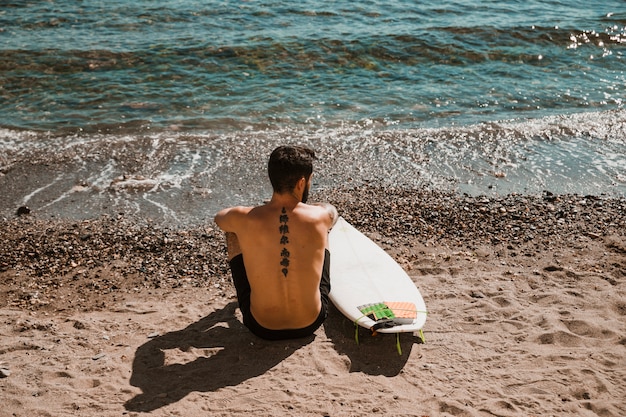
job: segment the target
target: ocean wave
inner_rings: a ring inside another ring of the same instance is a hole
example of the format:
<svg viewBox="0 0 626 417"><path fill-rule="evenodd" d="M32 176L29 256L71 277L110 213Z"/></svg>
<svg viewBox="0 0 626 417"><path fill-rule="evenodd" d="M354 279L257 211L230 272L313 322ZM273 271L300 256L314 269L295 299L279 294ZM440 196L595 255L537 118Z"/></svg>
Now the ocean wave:
<svg viewBox="0 0 626 417"><path fill-rule="evenodd" d="M562 51L584 47L604 52L614 49L622 52L626 43L626 27L610 26L601 30L560 27L432 27L412 33L391 33L362 36L354 39L334 38L326 35L313 38L287 39L254 36L243 39L237 44L194 43L190 46L176 45L152 44L148 47L122 51L98 48L80 49L4 49L0 51L0 71L34 71L48 74L125 69L142 65L205 65L205 70L210 70L211 66L235 60L261 68L281 68L288 64L292 68L306 69L315 63L326 66L351 66L372 67L372 62L381 63L386 61L408 65L430 62L434 64L441 62L476 63L487 61L504 61L534 62L545 48L555 47ZM566 55L551 59L567 59Z"/></svg>

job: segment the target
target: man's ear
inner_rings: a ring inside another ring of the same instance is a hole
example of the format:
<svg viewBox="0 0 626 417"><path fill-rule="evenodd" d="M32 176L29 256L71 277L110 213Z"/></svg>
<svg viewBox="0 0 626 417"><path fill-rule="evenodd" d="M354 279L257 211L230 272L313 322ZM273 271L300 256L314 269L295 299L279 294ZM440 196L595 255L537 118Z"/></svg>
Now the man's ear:
<svg viewBox="0 0 626 417"><path fill-rule="evenodd" d="M296 190L299 192L303 192L306 187L307 181L305 177L301 177L296 184Z"/></svg>

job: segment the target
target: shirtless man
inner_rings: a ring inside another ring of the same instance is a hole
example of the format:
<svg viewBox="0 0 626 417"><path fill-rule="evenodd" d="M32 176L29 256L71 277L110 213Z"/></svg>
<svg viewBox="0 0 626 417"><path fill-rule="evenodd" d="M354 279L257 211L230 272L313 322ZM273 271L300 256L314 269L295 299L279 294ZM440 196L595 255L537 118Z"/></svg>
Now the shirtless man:
<svg viewBox="0 0 626 417"><path fill-rule="evenodd" d="M257 207L234 207L221 210L215 217L215 222L226 234L230 267L244 324L253 333L262 338L272 340L297 338L311 335L323 322L327 316L328 294L330 290L328 234L338 217L337 210L330 204L306 204L311 184L311 179L315 154L308 148L296 146L280 146L272 152L268 165L268 172L273 189L272 201Z"/></svg>

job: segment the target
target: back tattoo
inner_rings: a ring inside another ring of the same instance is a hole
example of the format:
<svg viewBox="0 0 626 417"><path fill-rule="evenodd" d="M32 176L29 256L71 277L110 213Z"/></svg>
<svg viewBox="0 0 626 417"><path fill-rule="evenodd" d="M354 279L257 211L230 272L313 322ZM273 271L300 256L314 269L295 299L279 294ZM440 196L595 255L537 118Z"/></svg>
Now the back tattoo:
<svg viewBox="0 0 626 417"><path fill-rule="evenodd" d="M288 222L289 218L287 214L286 210L283 206L281 214L279 218L280 223L279 230L281 234L280 243L283 247L281 253L281 260L280 265L283 267L281 271L286 278L289 271L288 267L290 263L289 256L290 258L290 253L287 248L287 244L289 243L289 239L287 235L289 234Z"/></svg>

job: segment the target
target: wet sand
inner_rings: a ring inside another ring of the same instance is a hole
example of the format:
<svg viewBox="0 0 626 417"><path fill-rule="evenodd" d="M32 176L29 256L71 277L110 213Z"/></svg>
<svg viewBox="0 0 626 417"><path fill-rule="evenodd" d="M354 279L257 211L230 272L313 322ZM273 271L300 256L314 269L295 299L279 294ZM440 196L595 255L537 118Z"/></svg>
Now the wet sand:
<svg viewBox="0 0 626 417"><path fill-rule="evenodd" d="M0 415L14 416L239 415L353 416L370 414L404 416L534 416L545 415L620 416L626 412L626 200L599 196L564 195L469 197L429 190L363 188L319 192L311 198L333 202L345 218L385 248L405 268L423 294L430 313L425 327L426 345L415 335L405 334L400 338L403 354L398 356L393 335L370 336L362 329L359 346L354 340L354 325L333 309L327 322L310 339L271 343L253 337L241 324L228 271L222 235L209 220L202 226L170 229L122 214L80 221L39 218L37 212L0 221L0 388L4 400Z"/></svg>

